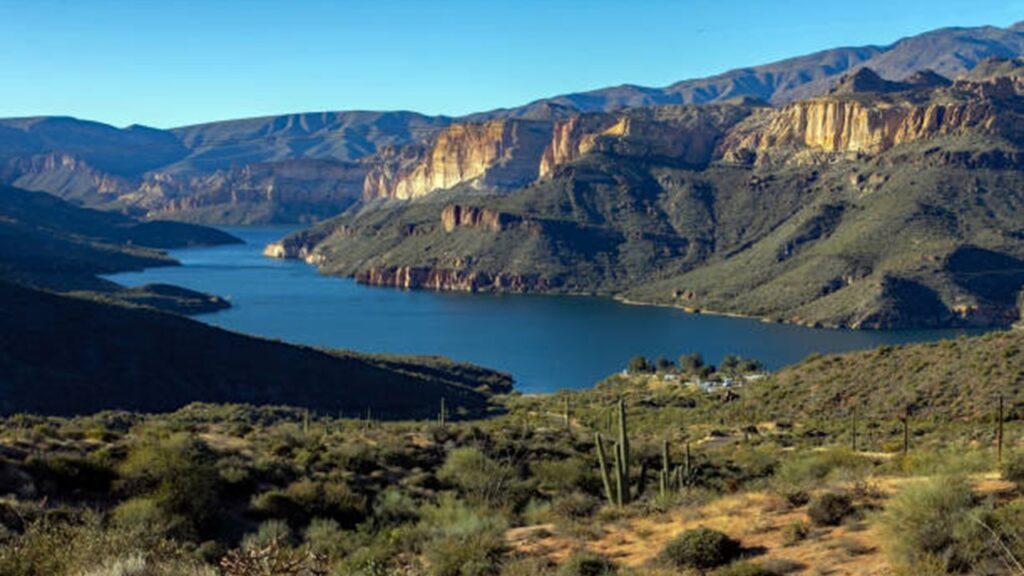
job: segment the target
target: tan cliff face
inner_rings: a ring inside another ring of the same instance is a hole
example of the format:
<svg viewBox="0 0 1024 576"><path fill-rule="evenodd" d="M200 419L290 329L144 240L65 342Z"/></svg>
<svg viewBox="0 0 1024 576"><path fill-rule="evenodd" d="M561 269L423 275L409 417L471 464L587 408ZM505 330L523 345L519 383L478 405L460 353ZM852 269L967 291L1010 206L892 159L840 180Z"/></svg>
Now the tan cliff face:
<svg viewBox="0 0 1024 576"><path fill-rule="evenodd" d="M442 226L445 232L452 232L460 228L480 229L492 232L499 232L514 224L522 221L521 216L504 213L492 209L454 204L445 207L441 215Z"/></svg>
<svg viewBox="0 0 1024 576"><path fill-rule="evenodd" d="M572 162L592 152L601 152L617 156L668 160L690 166L704 166L713 160L716 147L726 130L747 115L749 111L747 107L728 105L708 105L704 106L668 106L630 111L619 114L587 114L560 121L553 129L551 142L543 155L539 169L539 178L550 177L558 167Z"/></svg>
<svg viewBox="0 0 1024 576"><path fill-rule="evenodd" d="M493 274L472 270L426 267L395 266L397 267L374 267L355 274L356 282L369 285L411 289L425 289L470 292L494 291L515 292L527 292L547 289L547 282L538 276L507 273L499 273Z"/></svg>
<svg viewBox="0 0 1024 576"><path fill-rule="evenodd" d="M879 154L899 145L935 136L956 135L971 133L1015 137L1020 130L1021 97L1014 83L1007 77L981 82L958 81L950 87L937 90L929 95L909 94L892 96L834 95L797 102L780 109L763 113L742 124L728 134L720 147L719 156L730 161L747 161L780 151L808 149L830 153Z"/></svg>
<svg viewBox="0 0 1024 576"><path fill-rule="evenodd" d="M410 199L464 184L469 184L484 188L510 189L526 185L535 178L537 167L550 133L550 123L543 121L513 120L496 120L488 122L456 124L445 128L430 145L386 150L374 160L375 167L367 175L364 186L364 198Z"/></svg>

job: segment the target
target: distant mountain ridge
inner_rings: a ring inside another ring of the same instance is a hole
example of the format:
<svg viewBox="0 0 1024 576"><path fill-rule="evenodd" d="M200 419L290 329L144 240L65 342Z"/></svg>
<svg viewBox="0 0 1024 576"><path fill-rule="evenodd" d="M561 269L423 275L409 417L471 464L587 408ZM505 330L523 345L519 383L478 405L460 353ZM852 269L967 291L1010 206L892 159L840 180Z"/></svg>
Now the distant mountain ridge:
<svg viewBox="0 0 1024 576"><path fill-rule="evenodd" d="M625 85L543 99L515 108L486 111L459 118L400 112L351 111L292 114L206 123L166 130L136 126L120 129L94 122L58 117L0 119L0 182L50 192L88 206L125 211L135 215L218 223L318 220L345 208L364 194L357 174L373 168L360 165L366 158L411 144L430 143L446 128L456 124L511 118L554 122L585 112L602 112L641 106L724 102L738 98L754 98L778 105L829 92L844 73L869 66L885 80L898 81L927 68L952 79L965 73L988 57L1012 58L1024 55L1024 24L1009 27L944 28L899 40L891 45L838 48L758 66L733 70L707 78L686 80L661 88ZM341 187L331 184L342 171L352 183ZM287 170L275 169L278 162L291 162ZM325 172L323 162L339 163Z"/></svg>

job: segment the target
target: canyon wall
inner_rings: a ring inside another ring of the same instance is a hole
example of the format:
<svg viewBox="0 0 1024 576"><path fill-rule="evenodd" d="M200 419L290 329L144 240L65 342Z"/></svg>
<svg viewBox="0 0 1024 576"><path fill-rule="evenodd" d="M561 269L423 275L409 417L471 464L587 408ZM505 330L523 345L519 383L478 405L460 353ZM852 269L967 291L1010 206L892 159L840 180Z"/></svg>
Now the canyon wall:
<svg viewBox="0 0 1024 576"><path fill-rule="evenodd" d="M739 160L777 150L808 148L831 153L879 154L896 146L935 136L974 134L986 134L1014 138L1020 135L1021 95L1014 82L1007 78L998 78L990 81L978 82L959 81L926 97L911 93L894 97L837 94L794 103L762 115L730 132L723 141L719 155L727 160Z"/></svg>
<svg viewBox="0 0 1024 576"><path fill-rule="evenodd" d="M550 123L545 121L513 120L493 120L488 122L457 124L445 128L431 144L388 150L377 156L364 184L364 197L407 199L417 198L438 190L448 189L463 184L470 184L482 188L513 189L530 183L536 177L536 167L550 137Z"/></svg>

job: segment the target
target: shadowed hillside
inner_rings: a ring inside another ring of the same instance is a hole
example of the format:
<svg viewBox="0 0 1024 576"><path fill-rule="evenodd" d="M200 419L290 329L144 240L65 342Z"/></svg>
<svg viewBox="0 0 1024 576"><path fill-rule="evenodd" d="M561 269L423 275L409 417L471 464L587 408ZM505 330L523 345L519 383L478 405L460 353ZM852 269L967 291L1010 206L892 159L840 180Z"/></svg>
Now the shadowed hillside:
<svg viewBox="0 0 1024 576"><path fill-rule="evenodd" d="M327 352L249 337L158 311L48 293L0 282L0 408L4 413L29 412L52 414L81 414L112 408L148 412L173 410L194 401L295 405L332 413L365 414L368 408L376 418L427 418L435 416L442 396L456 415L465 411L477 415L486 410L486 395L475 388L509 391L512 380L503 374L437 359L374 357L345 352Z"/></svg>

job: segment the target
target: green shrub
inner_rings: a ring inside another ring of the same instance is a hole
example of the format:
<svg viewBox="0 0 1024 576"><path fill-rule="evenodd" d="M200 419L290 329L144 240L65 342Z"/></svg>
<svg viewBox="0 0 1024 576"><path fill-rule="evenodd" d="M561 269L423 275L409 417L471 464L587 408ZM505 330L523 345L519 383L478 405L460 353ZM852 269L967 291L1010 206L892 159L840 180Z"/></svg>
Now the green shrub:
<svg viewBox="0 0 1024 576"><path fill-rule="evenodd" d="M578 457L573 457L554 460L541 460L531 463L530 470L533 477L538 481L539 487L543 490L558 492L568 492L584 486L591 473L592 463Z"/></svg>
<svg viewBox="0 0 1024 576"><path fill-rule="evenodd" d="M397 488L389 487L380 493L374 503L372 512L374 520L381 526L394 525L418 520L418 505L409 495Z"/></svg>
<svg viewBox="0 0 1024 576"><path fill-rule="evenodd" d="M1024 452L1017 452L1004 459L1001 468L1002 477L1007 480L1015 483L1020 486L1024 485Z"/></svg>
<svg viewBox="0 0 1024 576"><path fill-rule="evenodd" d="M985 540L983 548L987 548L989 537L979 532L982 528L977 522L979 511L975 496L965 479L958 477L938 477L919 484L908 486L893 498L887 506L882 518L882 524L889 555L895 566L913 566L928 559L942 558L947 570L971 566L978 558L978 541Z"/></svg>
<svg viewBox="0 0 1024 576"><path fill-rule="evenodd" d="M304 539L310 550L329 559L339 558L345 551L345 544L347 537L345 530L336 521L329 519L316 518L311 521L304 532Z"/></svg>
<svg viewBox="0 0 1024 576"><path fill-rule="evenodd" d="M426 557L429 568L429 573L435 576L485 576L497 573L504 542L500 534L484 531L474 534L459 536L449 536L434 540L427 546Z"/></svg>
<svg viewBox="0 0 1024 576"><path fill-rule="evenodd" d="M809 527L806 522L800 521L795 521L785 525L782 529L782 535L784 544L788 546L793 545L806 539L809 534Z"/></svg>
<svg viewBox="0 0 1024 576"><path fill-rule="evenodd" d="M353 526L365 518L366 512L365 500L352 492L344 482L338 481L323 482L306 479L302 479L292 483L283 490L275 489L256 495L252 501L252 508L268 517L283 518L295 525L304 525L316 517L333 519L346 526Z"/></svg>
<svg viewBox="0 0 1024 576"><path fill-rule="evenodd" d="M213 519L218 508L218 474L212 456L202 443L187 434L180 433L171 435L148 435L132 446L127 456L118 469L125 489L129 494L149 497L167 517L167 522L181 526L183 530L200 532L208 526Z"/></svg>
<svg viewBox="0 0 1024 576"><path fill-rule="evenodd" d="M591 517L601 507L601 501L594 497L586 494L578 493L573 493L555 500L551 503L551 511L556 517L571 521L580 521Z"/></svg>
<svg viewBox="0 0 1024 576"><path fill-rule="evenodd" d="M572 555L566 559L557 571L558 576L603 576L612 575L617 573L616 567L612 561L605 557L594 553L585 552Z"/></svg>
<svg viewBox="0 0 1024 576"><path fill-rule="evenodd" d="M477 503L496 504L506 501L515 477L515 472L511 466L494 461L477 449L468 447L456 449L450 452L438 475L441 480L456 485L467 498Z"/></svg>
<svg viewBox="0 0 1024 576"><path fill-rule="evenodd" d="M684 532L670 541L662 550L659 555L659 559L667 565L677 568L692 568L700 570L705 570L722 566L736 559L741 554L741 548L739 542L720 532L707 528L702 527Z"/></svg>
<svg viewBox="0 0 1024 576"><path fill-rule="evenodd" d="M246 535L243 539L242 544L243 548L257 548L264 547L273 543L285 544L291 540L291 531L287 523L277 519L265 521L259 525L257 532Z"/></svg>
<svg viewBox="0 0 1024 576"><path fill-rule="evenodd" d="M820 526L835 526L840 524L843 520L854 512L852 500L848 495L839 493L825 493L811 500L807 512L808 516L813 523Z"/></svg>
<svg viewBox="0 0 1024 576"><path fill-rule="evenodd" d="M801 453L785 460L778 466L774 478L775 485L782 493L812 489L820 486L821 482L831 477L842 476L847 478L868 472L872 464L869 459L845 449L835 449Z"/></svg>

